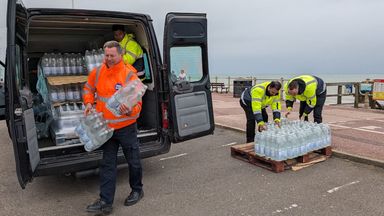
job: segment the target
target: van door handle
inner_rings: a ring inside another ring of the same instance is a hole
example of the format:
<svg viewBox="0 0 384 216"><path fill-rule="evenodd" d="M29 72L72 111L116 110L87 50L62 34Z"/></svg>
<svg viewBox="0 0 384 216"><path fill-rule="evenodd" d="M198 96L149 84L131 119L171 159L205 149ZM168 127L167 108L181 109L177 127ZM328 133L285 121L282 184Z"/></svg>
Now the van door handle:
<svg viewBox="0 0 384 216"><path fill-rule="evenodd" d="M15 115L18 116L22 116L23 113L22 108L16 108L14 112Z"/></svg>

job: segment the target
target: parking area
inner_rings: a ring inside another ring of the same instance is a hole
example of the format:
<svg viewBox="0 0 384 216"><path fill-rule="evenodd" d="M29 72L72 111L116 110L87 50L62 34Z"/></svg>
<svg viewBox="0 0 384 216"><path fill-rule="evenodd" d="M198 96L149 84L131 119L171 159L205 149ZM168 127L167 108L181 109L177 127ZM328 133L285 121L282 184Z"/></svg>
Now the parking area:
<svg viewBox="0 0 384 216"><path fill-rule="evenodd" d="M382 183L384 176L383 169L336 158L331 158L326 161L295 172L290 170L277 174L230 157L230 146L240 143L244 140L244 134L216 127L215 134L173 145L169 154L143 159L145 198L136 205L129 207L123 206L123 201L130 191L127 170L121 169L118 175L117 191L114 206L114 215L176 215L309 215L384 215L384 208L381 202L384 198L384 187ZM1 215L89 215L85 211L85 206L98 197L98 177L94 176L78 179L71 177L61 176L37 177L24 191L19 186L16 175L12 147L3 121L0 126L1 142L0 161L0 190L1 194L0 203Z"/></svg>

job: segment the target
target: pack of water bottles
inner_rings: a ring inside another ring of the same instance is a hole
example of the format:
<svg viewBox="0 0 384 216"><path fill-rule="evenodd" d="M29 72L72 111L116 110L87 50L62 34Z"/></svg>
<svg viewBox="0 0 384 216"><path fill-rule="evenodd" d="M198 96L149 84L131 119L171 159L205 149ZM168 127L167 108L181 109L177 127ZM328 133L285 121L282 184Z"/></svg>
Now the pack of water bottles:
<svg viewBox="0 0 384 216"><path fill-rule="evenodd" d="M84 57L79 53L63 53L65 54L57 53L45 53L42 58L41 60L41 64L43 71L45 77L54 76L64 76L81 75L85 75L88 73L87 72L84 67Z"/></svg>
<svg viewBox="0 0 384 216"><path fill-rule="evenodd" d="M89 152L90 152L100 147L107 141L112 137L114 129L108 126L108 121L103 118L103 114L92 110L92 113L87 115L87 116L80 119L80 123L75 129L75 131L80 138L80 142L84 144L84 149Z"/></svg>
<svg viewBox="0 0 384 216"><path fill-rule="evenodd" d="M309 152L324 148L331 145L331 131L328 125L323 123L319 124L306 121L289 121L283 118L282 123L280 128L271 123L267 124L267 130L261 132L257 132L255 138L255 152L257 155L266 157L276 161L280 161L295 158L304 155Z"/></svg>
<svg viewBox="0 0 384 216"><path fill-rule="evenodd" d="M143 96L147 88L140 80L135 80L133 81L129 81L126 85L121 88L107 101L106 105L107 109L113 113L114 115L118 117L122 115L122 114L119 109L122 103L123 104L129 109L132 109L138 102L142 100L142 96Z"/></svg>
<svg viewBox="0 0 384 216"><path fill-rule="evenodd" d="M50 98L51 103L73 102L78 102L82 100L82 84L78 83L73 83L69 84L52 86L49 86L49 90Z"/></svg>
<svg viewBox="0 0 384 216"><path fill-rule="evenodd" d="M99 67L103 62L104 56L104 52L102 48L101 48L97 50L94 49L90 51L88 50L85 51L85 64L88 72L91 72L95 67Z"/></svg>

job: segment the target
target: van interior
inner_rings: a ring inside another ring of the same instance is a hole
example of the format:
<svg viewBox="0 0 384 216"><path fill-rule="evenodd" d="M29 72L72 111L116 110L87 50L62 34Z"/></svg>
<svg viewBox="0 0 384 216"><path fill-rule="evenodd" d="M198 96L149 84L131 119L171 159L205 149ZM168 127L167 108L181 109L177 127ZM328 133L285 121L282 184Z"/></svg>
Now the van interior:
<svg viewBox="0 0 384 216"><path fill-rule="evenodd" d="M81 88L86 80L87 71L81 76L74 76L68 81L64 81L63 76L57 76L53 79L44 75L41 65L43 55L52 53L61 55L73 53L84 57L86 51L99 50L105 42L113 39L112 25L117 24L124 25L127 33L133 33L137 42L142 46L148 62L145 66L147 75L143 82L148 88L143 98L143 105L141 115L138 121L138 137L142 143L153 141L159 138L158 134L160 125L160 112L155 84L152 64L154 63L150 55L152 47L148 37L148 33L143 23L137 20L132 20L112 18L107 18L71 16L36 16L31 18L28 28L28 40L26 51L28 62L28 68L24 71L28 71L24 79L29 81L24 85L29 86L30 92L33 96L33 106L38 137L39 152L48 152L54 150L67 151L82 149L82 145L77 137L67 135L74 132L74 126L72 122L80 117L82 112L82 104L81 99L77 101L66 101L58 103L53 103L50 99L49 93L60 84L69 85L78 83ZM41 86L41 82L46 86L45 91Z"/></svg>

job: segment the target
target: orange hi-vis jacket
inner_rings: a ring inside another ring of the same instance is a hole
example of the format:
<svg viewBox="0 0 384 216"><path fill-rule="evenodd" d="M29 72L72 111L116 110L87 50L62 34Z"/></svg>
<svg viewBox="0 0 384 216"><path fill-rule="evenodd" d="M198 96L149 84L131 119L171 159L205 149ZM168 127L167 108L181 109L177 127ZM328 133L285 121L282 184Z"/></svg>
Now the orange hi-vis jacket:
<svg viewBox="0 0 384 216"><path fill-rule="evenodd" d="M89 103L93 105L96 101L96 112L102 112L105 119L109 121L108 126L115 129L119 129L132 124L135 123L137 118L139 117L142 105L141 101L136 105L132 109L131 113L128 115L124 115L117 117L111 112L106 108L106 103L111 96L119 89L125 86L128 81L139 79L136 74L136 70L133 66L129 65L125 65L123 61L120 61L119 63L109 68L108 68L106 64L102 64L99 68L96 68L92 70L88 77L88 81L84 84L83 100L85 105Z"/></svg>

